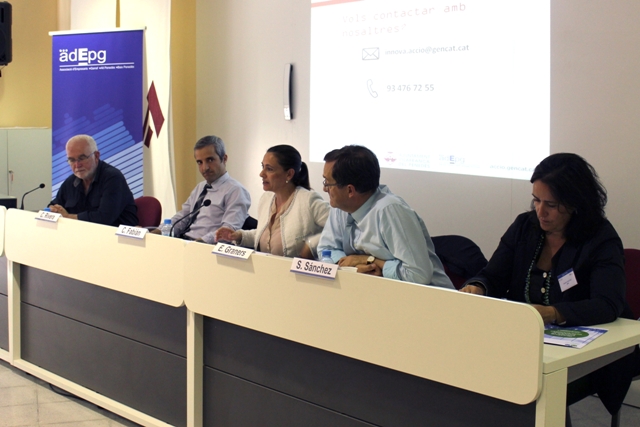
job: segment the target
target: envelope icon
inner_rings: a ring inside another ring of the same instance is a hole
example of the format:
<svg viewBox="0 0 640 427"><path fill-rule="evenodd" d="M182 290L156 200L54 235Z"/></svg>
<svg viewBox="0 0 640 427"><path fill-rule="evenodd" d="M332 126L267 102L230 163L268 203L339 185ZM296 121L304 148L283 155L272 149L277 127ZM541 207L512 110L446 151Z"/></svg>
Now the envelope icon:
<svg viewBox="0 0 640 427"><path fill-rule="evenodd" d="M379 49L380 48L377 47L373 48L363 48L362 53L362 60L378 60L380 55L379 53Z"/></svg>

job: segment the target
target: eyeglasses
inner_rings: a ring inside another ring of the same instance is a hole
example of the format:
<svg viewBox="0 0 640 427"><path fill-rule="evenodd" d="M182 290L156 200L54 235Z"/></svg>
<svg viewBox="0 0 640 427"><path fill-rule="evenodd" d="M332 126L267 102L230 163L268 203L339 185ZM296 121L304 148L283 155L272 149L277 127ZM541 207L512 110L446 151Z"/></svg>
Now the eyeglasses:
<svg viewBox="0 0 640 427"><path fill-rule="evenodd" d="M326 178L322 183L325 188L331 187L333 186L337 186L341 185L339 183L335 183L331 184L326 181Z"/></svg>
<svg viewBox="0 0 640 427"><path fill-rule="evenodd" d="M87 160L93 155L95 154L95 151L87 155L82 155L80 156L76 159L72 158L68 158L67 161L70 165L83 162Z"/></svg>

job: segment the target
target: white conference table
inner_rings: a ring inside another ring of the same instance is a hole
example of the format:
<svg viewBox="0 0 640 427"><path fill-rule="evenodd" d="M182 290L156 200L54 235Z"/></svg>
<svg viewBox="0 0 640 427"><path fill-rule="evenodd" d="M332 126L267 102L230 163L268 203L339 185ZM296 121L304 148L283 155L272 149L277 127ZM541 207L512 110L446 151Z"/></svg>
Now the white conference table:
<svg viewBox="0 0 640 427"><path fill-rule="evenodd" d="M3 206L0 206L0 256L4 256L4 246L5 236L4 238L5 230L5 218L7 213L7 209Z"/></svg>
<svg viewBox="0 0 640 427"><path fill-rule="evenodd" d="M0 211L0 215L5 215L2 222L5 232L3 241L7 260L9 319L9 351L0 353L0 357L19 368L98 405L144 425L165 426L163 421L116 401L23 359L21 351L23 344L21 317L21 265L30 267L142 299L172 307L184 306L183 264L181 255L185 244L182 240L148 234L143 241L116 235L117 228L104 226L86 222L61 218L55 223L35 219L37 213L13 209ZM132 330L136 325L124 325Z"/></svg>
<svg viewBox="0 0 640 427"><path fill-rule="evenodd" d="M151 235L140 241L115 235L115 228L63 219L54 224L34 220L35 213L0 208L0 233L4 230L3 246L8 260L10 350L0 355L14 365L106 408L145 425L166 425L162 421L92 392L29 364L20 358L20 276L18 266L22 264L122 293L174 307L187 305L187 426L202 426L203 402L203 315L266 334L517 405L535 404L533 426L564 426L567 382L611 360L640 342L640 323L622 319L602 327L610 331L580 350L542 344L543 326L537 311L526 305L341 271L333 281L289 272L292 260L255 253L247 261L212 255L212 246Z"/></svg>
<svg viewBox="0 0 640 427"><path fill-rule="evenodd" d="M291 259L255 254L247 261L212 254L210 245L190 244L185 249L185 302L191 311L275 336L520 405L536 402L535 426L564 426L567 382L621 356L616 353L640 343L640 323L623 319L604 326L608 332L581 350L542 344L543 324L536 311L527 305L440 289L339 271L335 281L290 273ZM224 279L201 280L203 277Z"/></svg>
<svg viewBox="0 0 640 427"><path fill-rule="evenodd" d="M168 239L148 233L144 241L116 235L116 228L103 226L82 221L62 219L55 223L35 219L37 213L13 209L9 209L6 215L5 249L7 258L13 262L30 266L120 292L175 307L183 306L183 266L180 255L185 242L177 239Z"/></svg>

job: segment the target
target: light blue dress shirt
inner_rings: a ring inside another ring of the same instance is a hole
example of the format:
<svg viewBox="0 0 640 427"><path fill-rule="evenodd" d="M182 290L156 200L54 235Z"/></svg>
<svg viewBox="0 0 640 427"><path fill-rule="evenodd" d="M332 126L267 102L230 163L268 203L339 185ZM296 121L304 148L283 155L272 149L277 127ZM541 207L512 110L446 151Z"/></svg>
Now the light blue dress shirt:
<svg viewBox="0 0 640 427"><path fill-rule="evenodd" d="M229 176L227 171L222 176L211 184L212 188L208 189L207 194L204 199L212 201L210 205L202 208L186 235L192 239L200 238L205 242L211 244L215 243L215 233L217 229L224 226L236 230L240 229L248 216L248 211L251 201L248 191L237 181ZM202 180L194 189L182 208L172 219L172 224L192 212L194 206L200 194L208 182ZM174 235L180 235L190 220L186 219L178 224L174 230Z"/></svg>
<svg viewBox="0 0 640 427"><path fill-rule="evenodd" d="M382 271L383 277L422 284L454 289L453 285L444 271L443 265L435 253L434 247L424 222L401 198L391 193L386 186L381 186L353 215L336 208L331 208L328 220L323 231L318 247L318 254L325 250L331 250L331 257L336 264L339 259L347 255L358 254L367 254L386 261Z"/></svg>

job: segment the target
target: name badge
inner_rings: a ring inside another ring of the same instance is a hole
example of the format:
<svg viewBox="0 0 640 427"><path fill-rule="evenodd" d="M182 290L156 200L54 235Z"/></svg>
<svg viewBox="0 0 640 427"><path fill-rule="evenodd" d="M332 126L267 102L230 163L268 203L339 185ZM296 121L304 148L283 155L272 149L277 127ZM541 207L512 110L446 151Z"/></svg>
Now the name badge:
<svg viewBox="0 0 640 427"><path fill-rule="evenodd" d="M292 272L316 276L325 278L334 279L338 269L338 265L326 263L299 258L293 258L292 264L290 270Z"/></svg>
<svg viewBox="0 0 640 427"><path fill-rule="evenodd" d="M143 239L148 231L148 229L129 226L124 225L120 225L117 230L116 235L134 238L139 239Z"/></svg>
<svg viewBox="0 0 640 427"><path fill-rule="evenodd" d="M36 216L36 219L44 221L53 222L57 222L58 220L62 215L63 214L58 213L54 213L49 211L39 210Z"/></svg>
<svg viewBox="0 0 640 427"><path fill-rule="evenodd" d="M217 255L221 255L230 257L244 259L248 259L255 250L223 243L217 243L214 247L212 253Z"/></svg>
<svg viewBox="0 0 640 427"><path fill-rule="evenodd" d="M569 289L578 284L577 280L574 273L572 268L558 276L558 279L561 290L564 292Z"/></svg>

